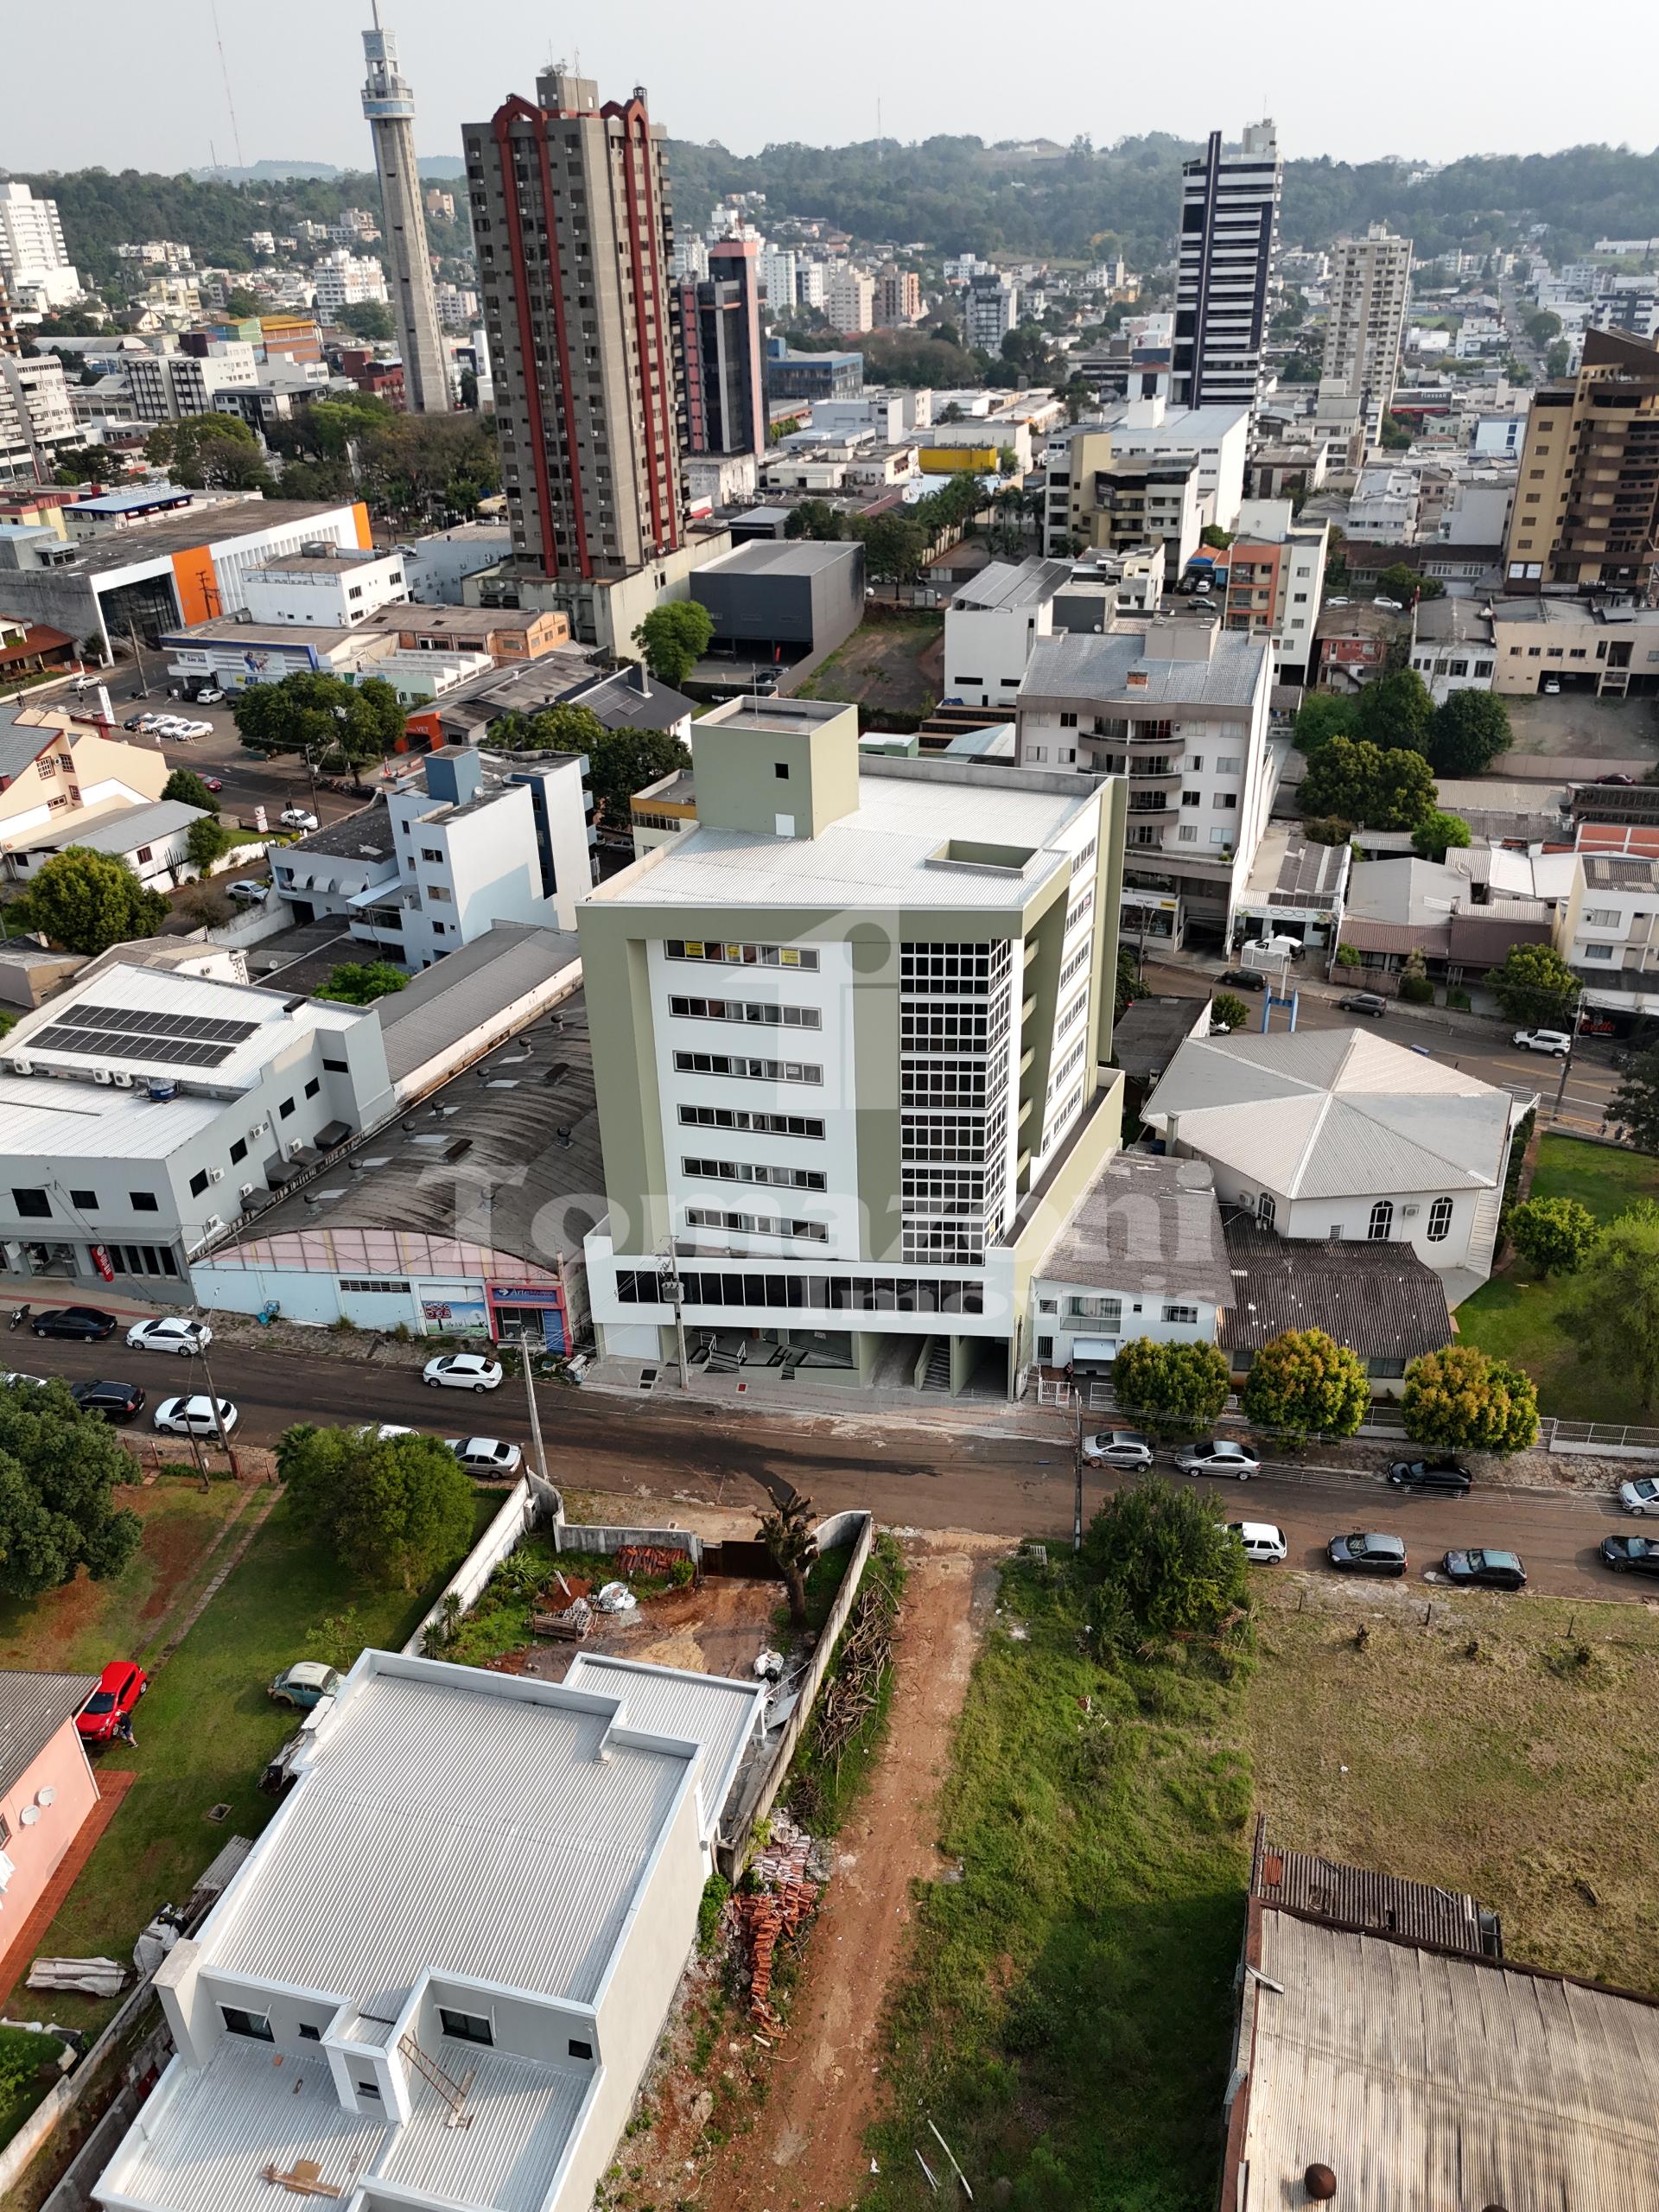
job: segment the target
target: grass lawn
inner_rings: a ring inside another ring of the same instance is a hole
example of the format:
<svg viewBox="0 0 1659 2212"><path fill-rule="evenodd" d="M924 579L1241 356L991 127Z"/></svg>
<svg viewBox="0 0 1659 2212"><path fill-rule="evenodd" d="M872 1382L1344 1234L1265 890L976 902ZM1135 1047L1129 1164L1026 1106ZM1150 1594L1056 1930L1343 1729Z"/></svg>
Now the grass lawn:
<svg viewBox="0 0 1659 2212"><path fill-rule="evenodd" d="M1424 1592L1333 1592L1316 1578L1258 1577L1260 1664L1247 1700L1256 1793L1275 1841L1467 1891L1503 1916L1506 1949L1519 1960L1659 1995L1659 1922L1652 1913L1649 1853L1659 1817L1659 1745L1632 1717L1652 1709L1659 1693L1659 1616L1645 1606L1435 1592L1433 1625L1423 1628ZM1353 1640L1360 1619L1370 1629L1363 1651Z"/></svg>
<svg viewBox="0 0 1659 2212"><path fill-rule="evenodd" d="M937 2166L923 2115L937 2121L983 2202L1007 2202L1019 2212L1208 2212L1214 2200L1232 2016L1231 1986L1243 1924L1251 1795L1241 1687L1220 1680L1207 1656L1102 1664L1090 1654L1067 1564L1050 1580L1022 1563L1005 1571L1000 1611L976 1669L944 1794L940 1849L962 1863L961 1879L931 1884L921 1896L914 1965L890 2021L890 2113L871 2133L881 2171L863 2202L888 2212L936 2204L912 2152L919 2140ZM1014 2194L993 2199L992 2183L1006 2176Z"/></svg>
<svg viewBox="0 0 1659 2212"><path fill-rule="evenodd" d="M1574 1346L1560 1333L1554 1320L1567 1291L1560 1281L1541 1281L1524 1262L1516 1259L1457 1310L1459 1334L1492 1356L1503 1357L1522 1367L1538 1384L1541 1411L1564 1418L1643 1423L1656 1420L1611 1378L1580 1365ZM1609 1220L1640 1198L1659 1198L1659 1160L1551 1133L1541 1139L1531 1195L1574 1198L1600 1220Z"/></svg>
<svg viewBox="0 0 1659 2212"><path fill-rule="evenodd" d="M256 1786L264 1764L293 1731L296 1715L269 1702L265 1684L282 1667L303 1654L306 1631L325 1618L354 1609L359 1644L397 1647L411 1633L435 1592L357 1588L338 1559L300 1536L280 1503L245 1556L151 1686L136 1716L137 1750L117 1745L97 1756L139 1776L41 1947L48 1953L128 1958L138 1931L162 1902L184 1903L197 1877L229 1835L257 1835L276 1807ZM29 1993L20 1987L10 2002L19 2013L82 2026L101 2023L112 2006L72 1995ZM475 1527L486 1526L500 1501L481 1493ZM222 1802L231 1808L222 1824L207 1821L208 1809ZM453 1572L454 1561L435 1580L435 1589Z"/></svg>
<svg viewBox="0 0 1659 2212"><path fill-rule="evenodd" d="M142 1542L121 1575L99 1584L81 1574L72 1584L29 1601L0 1596L0 1667L97 1672L111 1658L133 1656L156 1634L165 1617L208 1572L207 1555L245 1494L238 1483L219 1480L205 1491L194 1478L162 1478L150 1486L125 1486L115 1491L115 1503L137 1510L144 1523Z"/></svg>

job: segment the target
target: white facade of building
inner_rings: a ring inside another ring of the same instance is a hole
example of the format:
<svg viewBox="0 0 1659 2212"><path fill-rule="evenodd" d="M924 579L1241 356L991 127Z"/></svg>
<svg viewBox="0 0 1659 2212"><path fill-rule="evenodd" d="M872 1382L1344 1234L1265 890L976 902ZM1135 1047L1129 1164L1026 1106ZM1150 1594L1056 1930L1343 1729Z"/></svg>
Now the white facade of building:
<svg viewBox="0 0 1659 2212"><path fill-rule="evenodd" d="M1369 439L1380 439L1383 416L1392 404L1410 295L1411 240L1389 234L1384 225L1372 225L1364 238L1340 240L1336 246L1327 296L1328 308L1321 381L1340 385L1348 397L1361 402Z"/></svg>
<svg viewBox="0 0 1659 2212"><path fill-rule="evenodd" d="M1000 355L1002 339L1016 327L1020 320L1020 301L1018 285L1006 282L995 274L976 274L969 279L963 298L963 335L965 346Z"/></svg>
<svg viewBox="0 0 1659 2212"><path fill-rule="evenodd" d="M1028 561L1016 566L993 563L958 591L946 612L944 627L944 698L976 706L1014 706L1036 641L1052 633L1054 593L1070 579L1069 566L1060 562Z"/></svg>
<svg viewBox="0 0 1659 2212"><path fill-rule="evenodd" d="M849 264L842 263L832 270L825 284L823 310L831 325L844 335L863 334L873 327L874 285L870 276Z"/></svg>
<svg viewBox="0 0 1659 2212"><path fill-rule="evenodd" d="M372 302L389 303L389 294L384 270L378 260L353 255L344 245L318 259L313 268L316 306L321 315L335 315L352 305Z"/></svg>
<svg viewBox="0 0 1659 2212"><path fill-rule="evenodd" d="M134 415L143 422L162 423L220 410L221 394L251 390L260 381L260 366L251 345L244 341L212 341L205 356L173 351L126 354L122 362ZM226 411L237 411L233 401Z"/></svg>
<svg viewBox="0 0 1659 2212"><path fill-rule="evenodd" d="M14 181L0 184L0 279L14 308L41 315L75 302L84 296L78 273L69 260L57 203L51 200L36 200L28 184Z"/></svg>
<svg viewBox="0 0 1659 2212"><path fill-rule="evenodd" d="M1245 126L1241 146L1229 151L1217 133L1211 134L1205 156L1185 164L1173 376L1173 397L1183 406L1227 404L1254 410L1262 394L1263 336L1275 256L1282 170L1273 124L1265 120Z"/></svg>
<svg viewBox="0 0 1659 2212"><path fill-rule="evenodd" d="M62 363L53 356L22 357L0 353L0 476L34 474L39 481L51 482L57 454L65 447L79 442L82 433L73 407Z"/></svg>
<svg viewBox="0 0 1659 2212"><path fill-rule="evenodd" d="M245 584L245 602L251 619L260 624L291 624L334 629L352 628L384 607L410 601L403 554L344 551L331 546L325 551L301 551L276 556L248 573Z"/></svg>

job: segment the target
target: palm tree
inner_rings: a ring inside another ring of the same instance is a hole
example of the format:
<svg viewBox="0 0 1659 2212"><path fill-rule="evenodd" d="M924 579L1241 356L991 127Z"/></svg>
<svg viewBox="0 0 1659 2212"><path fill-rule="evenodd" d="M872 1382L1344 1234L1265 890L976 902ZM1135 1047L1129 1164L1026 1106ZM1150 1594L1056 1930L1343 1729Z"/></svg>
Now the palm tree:
<svg viewBox="0 0 1659 2212"><path fill-rule="evenodd" d="M810 1524L813 1510L811 1500L791 1487L786 1497L761 1516L755 1537L766 1547L786 1587L791 1624L798 1629L807 1626L806 1575L817 1554L817 1541Z"/></svg>

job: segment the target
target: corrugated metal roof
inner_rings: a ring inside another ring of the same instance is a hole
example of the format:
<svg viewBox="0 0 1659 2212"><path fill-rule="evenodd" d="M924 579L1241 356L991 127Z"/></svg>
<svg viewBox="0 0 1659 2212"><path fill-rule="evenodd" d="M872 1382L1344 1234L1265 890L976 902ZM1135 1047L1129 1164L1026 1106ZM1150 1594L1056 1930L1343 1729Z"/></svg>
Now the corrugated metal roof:
<svg viewBox="0 0 1659 2212"><path fill-rule="evenodd" d="M648 1665L605 1655L580 1652L564 1678L569 1687L620 1698L625 1705L624 1725L642 1732L700 1741L705 1747L702 1792L704 1837L712 1834L747 1745L760 1723L766 1696L765 1684Z"/></svg>
<svg viewBox="0 0 1659 2212"><path fill-rule="evenodd" d="M1143 1117L1162 1130L1174 1116L1179 1143L1294 1198L1495 1187L1513 1105L1509 1094L1438 1061L1404 1051L1375 1034L1352 1029L1189 1039L1179 1049L1143 1109Z"/></svg>
<svg viewBox="0 0 1659 2212"><path fill-rule="evenodd" d="M119 856L188 828L195 821L207 818L207 810L180 801L160 800L149 804L119 806L98 810L94 818L83 819L80 824L48 823L28 837L14 841L13 850L34 850L44 846L76 846Z"/></svg>
<svg viewBox="0 0 1659 2212"><path fill-rule="evenodd" d="M544 988L580 961L576 936L535 925L499 924L410 979L405 988L375 1002L373 1009L385 1039L389 1075L395 1084L465 1038L497 1011Z"/></svg>
<svg viewBox="0 0 1659 2212"><path fill-rule="evenodd" d="M1219 1325L1218 1340L1228 1351L1255 1351L1287 1330L1319 1328L1365 1359L1408 1359L1444 1347L1453 1337L1445 1282L1404 1241L1333 1242L1281 1238L1245 1217L1229 1219L1225 1233L1232 1277Z"/></svg>
<svg viewBox="0 0 1659 2212"><path fill-rule="evenodd" d="M360 1682L334 1717L316 1764L288 1802L264 1845L210 1922L212 1960L228 1973L353 1993L369 2011L393 2011L424 1967L458 1972L550 1995L590 2001L609 1961L638 1878L684 1776L685 1762L669 1754L617 1745L599 1758L610 1717L401 1675L373 1674Z"/></svg>
<svg viewBox="0 0 1659 2212"><path fill-rule="evenodd" d="M411 2076L411 2118L395 2135L381 2162L380 2173L389 2183L425 2192L443 2202L489 2207L492 2212L539 2212L593 2077L591 2068L550 2066L447 2038L439 2039L431 2054L453 2080L474 2075L465 2108L470 2124L465 2131L451 2126L452 2107L423 2077Z"/></svg>
<svg viewBox="0 0 1659 2212"><path fill-rule="evenodd" d="M1261 1972L1277 1986L1247 1986L1254 2035L1242 2154L1249 2180L1237 2202L1252 2212L1304 2201L1302 2177L1310 2163L1326 2164L1337 2176L1338 2204L1362 2212L1471 2212L1500 2205L1510 2212L1603 2212L1659 2205L1659 2009L1609 1992L1310 1923L1286 1912L1262 1912Z"/></svg>
<svg viewBox="0 0 1659 2212"><path fill-rule="evenodd" d="M54 1735L76 1712L98 1687L97 1675L0 1669L0 1796L12 1789Z"/></svg>
<svg viewBox="0 0 1659 2212"><path fill-rule="evenodd" d="M1044 700L1079 698L1126 705L1180 704L1249 709L1268 658L1268 643L1238 633L1215 632L1211 657L1154 658L1160 633L1122 632L1065 632L1036 639L1020 690L1020 705L1028 708ZM1127 682L1131 672L1147 680L1131 689Z"/></svg>
<svg viewBox="0 0 1659 2212"><path fill-rule="evenodd" d="M1472 1895L1326 1859L1315 1854L1284 1849L1260 1836L1252 1872L1252 1892L1264 1902L1306 1913L1355 1933L1386 1933L1478 1957L1491 1955L1491 1942L1483 1930L1483 1910ZM1484 1915L1484 1924L1496 1929L1496 1916Z"/></svg>
<svg viewBox="0 0 1659 2212"><path fill-rule="evenodd" d="M181 1096L169 1101L150 1100L143 1091L0 1074L0 1148L9 1153L108 1160L166 1158L217 1122L227 1109L222 1100ZM52 1001L46 1010L51 1013L61 1001Z"/></svg>

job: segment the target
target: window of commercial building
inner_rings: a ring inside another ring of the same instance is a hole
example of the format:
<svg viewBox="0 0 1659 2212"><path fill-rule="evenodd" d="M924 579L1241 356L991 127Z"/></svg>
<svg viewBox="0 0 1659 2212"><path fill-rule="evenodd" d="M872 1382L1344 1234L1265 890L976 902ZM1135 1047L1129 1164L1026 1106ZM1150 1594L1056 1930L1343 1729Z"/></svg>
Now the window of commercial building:
<svg viewBox="0 0 1659 2212"><path fill-rule="evenodd" d="M683 1302L690 1306L783 1306L811 1310L979 1314L983 1312L983 1284L976 1280L905 1275L810 1275L748 1271L682 1268L678 1269ZM655 1269L618 1270L616 1292L620 1303L654 1305L664 1303L661 1280Z"/></svg>
<svg viewBox="0 0 1659 2212"><path fill-rule="evenodd" d="M269 2016L239 2007L222 2005L220 2010L226 2029L230 2033L268 2043L275 2041Z"/></svg>
<svg viewBox="0 0 1659 2212"><path fill-rule="evenodd" d="M1369 1216L1368 1237L1370 1241L1386 1241L1391 1236L1394 1207L1391 1200L1381 1199L1373 1204Z"/></svg>
<svg viewBox="0 0 1659 2212"><path fill-rule="evenodd" d="M128 1195L130 1209L134 1211L156 1212L159 1211L159 1202L156 1194L147 1192L130 1192Z"/></svg>
<svg viewBox="0 0 1659 2212"><path fill-rule="evenodd" d="M308 1099L318 1096L321 1086L319 1078L313 1077L305 1084L304 1095Z"/></svg>
<svg viewBox="0 0 1659 2212"><path fill-rule="evenodd" d="M689 1178L724 1180L822 1192L827 1188L827 1178L823 1170L724 1160L698 1156L683 1157L683 1171Z"/></svg>
<svg viewBox="0 0 1659 2212"><path fill-rule="evenodd" d="M823 1080L823 1065L738 1055L676 1051L672 1058L676 1071L747 1079L819 1084Z"/></svg>
<svg viewBox="0 0 1659 2212"><path fill-rule="evenodd" d="M70 1196L72 1205L81 1211L94 1211L98 1210L99 1202L96 1192L90 1190L71 1190Z"/></svg>
<svg viewBox="0 0 1659 2212"><path fill-rule="evenodd" d="M1441 1197L1435 1199L1431 1207L1427 1232L1428 1241L1444 1241L1449 1233L1452 1215L1452 1202L1448 1197Z"/></svg>
<svg viewBox="0 0 1659 2212"><path fill-rule="evenodd" d="M200 1196L207 1188L209 1179L207 1171L202 1170L191 1177L188 1188L192 1196Z"/></svg>
<svg viewBox="0 0 1659 2212"><path fill-rule="evenodd" d="M1198 1319L1198 1309L1196 1306L1181 1303L1165 1303L1162 1311L1162 1319L1166 1325L1195 1325Z"/></svg>
<svg viewBox="0 0 1659 2212"><path fill-rule="evenodd" d="M488 2018L439 2006L439 2014L442 2033L449 2038L486 2046L493 2045L493 2040L492 2024Z"/></svg>
<svg viewBox="0 0 1659 2212"><path fill-rule="evenodd" d="M677 1017L764 1026L818 1029L822 1025L822 1015L817 1008L772 1002L752 1002L670 995L670 1012Z"/></svg>
<svg viewBox="0 0 1659 2212"><path fill-rule="evenodd" d="M229 1149L229 1159L232 1164L238 1164L247 1157L248 1146L245 1140L238 1139L232 1143Z"/></svg>
<svg viewBox="0 0 1659 2212"><path fill-rule="evenodd" d="M279 1118L289 1118L296 1109L296 1101L291 1097L282 1102L279 1107Z"/></svg>
<svg viewBox="0 0 1659 2212"><path fill-rule="evenodd" d="M48 1194L44 1188L13 1188L14 1210L18 1216L27 1218L50 1218L51 1208Z"/></svg>
<svg viewBox="0 0 1659 2212"><path fill-rule="evenodd" d="M701 961L737 965L760 965L817 970L819 966L819 953L817 948L690 940L667 940L664 948L667 958Z"/></svg>

